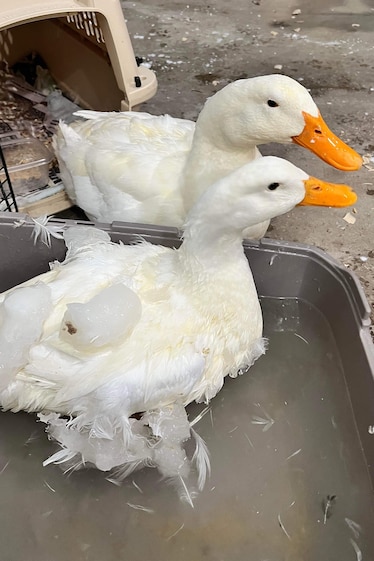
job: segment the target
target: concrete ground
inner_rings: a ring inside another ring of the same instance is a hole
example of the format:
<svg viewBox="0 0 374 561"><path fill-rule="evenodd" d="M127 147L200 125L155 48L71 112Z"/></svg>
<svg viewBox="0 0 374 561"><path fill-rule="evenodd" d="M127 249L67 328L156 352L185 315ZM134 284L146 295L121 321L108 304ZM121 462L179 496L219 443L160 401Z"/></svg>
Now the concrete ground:
<svg viewBox="0 0 374 561"><path fill-rule="evenodd" d="M239 78L281 72L302 82L311 92L330 128L361 154L374 154L374 139L372 135L374 115L374 8L372 0L236 0L230 3L225 0L218 0L207 3L197 0L148 0L122 2L135 52L157 73L159 88L156 96L142 106L142 110L157 114L164 113L195 120L206 98L228 83ZM291 213L273 220L268 237L316 245L335 257L358 275L374 312L374 172L364 167L359 172L345 173L335 170L307 151L294 145L272 145L262 146L261 153L285 157L311 174L326 180L350 184L360 196L354 210L349 210L355 221L353 225L344 219L348 209L297 208Z"/></svg>

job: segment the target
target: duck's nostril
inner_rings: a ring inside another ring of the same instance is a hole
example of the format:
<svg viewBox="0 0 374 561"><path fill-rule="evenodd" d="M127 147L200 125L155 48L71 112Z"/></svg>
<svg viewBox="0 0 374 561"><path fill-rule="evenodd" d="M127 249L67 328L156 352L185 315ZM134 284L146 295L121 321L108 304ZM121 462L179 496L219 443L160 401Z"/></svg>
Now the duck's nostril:
<svg viewBox="0 0 374 561"><path fill-rule="evenodd" d="M317 186L313 186L311 189L314 191L320 191L322 190L320 186L316 185Z"/></svg>
<svg viewBox="0 0 374 561"><path fill-rule="evenodd" d="M315 132L317 134L322 134L322 131L318 129L315 129L314 133Z"/></svg>

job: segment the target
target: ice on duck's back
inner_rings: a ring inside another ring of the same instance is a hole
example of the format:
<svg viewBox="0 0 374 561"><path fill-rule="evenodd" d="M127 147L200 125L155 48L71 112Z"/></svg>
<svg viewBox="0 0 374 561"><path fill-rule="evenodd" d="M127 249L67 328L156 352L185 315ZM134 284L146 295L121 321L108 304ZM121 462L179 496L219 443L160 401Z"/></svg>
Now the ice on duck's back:
<svg viewBox="0 0 374 561"><path fill-rule="evenodd" d="M79 349L85 348L91 351L115 343L130 333L140 319L142 309L140 300L136 293L121 283L106 288L85 303L73 303L67 304L67 310L64 315L61 326L60 337L67 342Z"/></svg>
<svg viewBox="0 0 374 561"><path fill-rule="evenodd" d="M48 316L52 308L51 290L45 283L39 283L33 286L17 288L6 295L0 306L0 390L6 387L13 377L27 362L30 348L41 336L44 322Z"/></svg>
<svg viewBox="0 0 374 561"><path fill-rule="evenodd" d="M110 242L110 237L108 233L92 226L72 226L64 231L64 241L68 249L67 258L72 257L80 250L83 248L88 247L105 242Z"/></svg>

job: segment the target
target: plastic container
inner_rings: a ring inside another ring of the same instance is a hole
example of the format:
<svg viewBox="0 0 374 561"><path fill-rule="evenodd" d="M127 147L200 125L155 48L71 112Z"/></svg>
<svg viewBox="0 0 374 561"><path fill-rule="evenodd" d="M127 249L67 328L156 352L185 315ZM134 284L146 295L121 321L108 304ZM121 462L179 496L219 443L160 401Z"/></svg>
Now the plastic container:
<svg viewBox="0 0 374 561"><path fill-rule="evenodd" d="M244 244L263 307L265 333L269 340L269 349L248 372L236 379L226 379L223 389L210 403L211 410L194 427L205 440L210 452L212 471L204 490L195 500L195 509L180 502L173 487L160 480L157 470L145 469L135 473L119 487L96 469L63 474L59 466L42 467L42 461L56 450L33 415L0 413L0 466L2 493L0 512L0 538L3 560L104 561L160 559L164 561L223 560L351 561L355 559L374 559L373 508L374 467L374 351L369 331L370 309L356 277L323 252L311 247L265 239L260 242ZM30 220L16 229L13 222L18 216L3 213L0 218L1 291L47 270L49 262L63 258L66 250L62 241L53 239L51 248L31 240L32 226ZM181 243L176 229L115 223L110 227L103 225L115 242L132 243L139 235L153 243L176 247ZM203 409L204 405L190 404L188 411L191 420Z"/></svg>
<svg viewBox="0 0 374 561"><path fill-rule="evenodd" d="M44 187L48 184L49 174L49 166L54 157L43 143L38 140L33 138L28 139L18 139L2 145L2 149L13 189L16 196L25 196L36 190ZM1 170L0 172L0 180L3 180Z"/></svg>
<svg viewBox="0 0 374 561"><path fill-rule="evenodd" d="M54 80L62 91L82 107L97 110L125 110L133 108L152 97L157 91L157 80L153 71L137 64L119 0L60 0L51 2L47 0L6 0L1 3L0 12L0 61L4 61L10 66L32 52L37 52L44 60Z"/></svg>
<svg viewBox="0 0 374 561"><path fill-rule="evenodd" d="M18 211L18 206L14 194L6 164L0 142L0 211L5 211L14 212Z"/></svg>

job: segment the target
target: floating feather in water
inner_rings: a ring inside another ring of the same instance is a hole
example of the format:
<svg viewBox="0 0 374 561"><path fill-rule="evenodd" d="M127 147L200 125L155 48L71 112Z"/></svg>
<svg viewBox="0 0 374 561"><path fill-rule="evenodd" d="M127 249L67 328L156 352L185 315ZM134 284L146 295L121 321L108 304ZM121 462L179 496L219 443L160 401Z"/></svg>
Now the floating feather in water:
<svg viewBox="0 0 374 561"><path fill-rule="evenodd" d="M10 460L8 460L5 465L4 465L0 471L0 475L2 475L3 474L10 463Z"/></svg>
<svg viewBox="0 0 374 561"><path fill-rule="evenodd" d="M184 522L177 530L166 539L166 541L169 541L179 533L184 527Z"/></svg>
<svg viewBox="0 0 374 561"><path fill-rule="evenodd" d="M345 518L345 521L348 526L356 539L359 538L361 531L362 533L362 528L359 524L348 518Z"/></svg>
<svg viewBox="0 0 374 561"><path fill-rule="evenodd" d="M185 482L181 476L178 477L180 485L179 492L179 496L182 501L187 502L193 509L194 507L193 500L196 496L195 492L189 490Z"/></svg>
<svg viewBox="0 0 374 561"><path fill-rule="evenodd" d="M291 536L290 536L282 522L280 515L279 513L278 515L278 522L280 527L289 540L291 540Z"/></svg>
<svg viewBox="0 0 374 561"><path fill-rule="evenodd" d="M114 478L107 477L106 480L111 483L117 486L121 486L122 484L123 483L119 480Z"/></svg>
<svg viewBox="0 0 374 561"><path fill-rule="evenodd" d="M198 487L200 491L203 489L206 481L207 475L210 475L211 470L210 463L209 455L209 451L205 442L201 436L193 429L191 427L191 433L195 439L196 445L195 451L193 455L192 460L196 465L198 473Z"/></svg>
<svg viewBox="0 0 374 561"><path fill-rule="evenodd" d="M134 504L127 502L127 505L132 508L136 510L140 510L144 512L146 512L152 514L154 513L154 510L150 508L145 507L141 505Z"/></svg>
<svg viewBox="0 0 374 561"><path fill-rule="evenodd" d="M336 495L327 495L326 499L323 501L324 517L324 524L326 524L327 520L332 514L332 512L333 506L336 500Z"/></svg>
<svg viewBox="0 0 374 561"><path fill-rule="evenodd" d="M352 539L350 539L350 542L354 550L355 550L357 561L362 561L363 557L362 558L362 553L357 543Z"/></svg>
<svg viewBox="0 0 374 561"><path fill-rule="evenodd" d="M133 480L132 483L135 488L142 494L143 494L143 492L139 485Z"/></svg>

